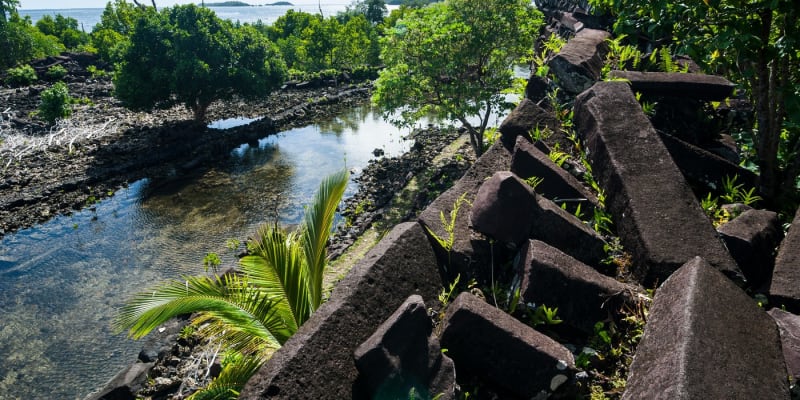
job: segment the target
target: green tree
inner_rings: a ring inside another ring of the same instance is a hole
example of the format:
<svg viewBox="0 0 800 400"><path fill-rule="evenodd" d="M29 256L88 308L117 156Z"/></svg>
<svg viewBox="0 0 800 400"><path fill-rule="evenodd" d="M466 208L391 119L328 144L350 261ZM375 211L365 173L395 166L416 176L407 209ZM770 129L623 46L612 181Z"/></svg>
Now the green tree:
<svg viewBox="0 0 800 400"><path fill-rule="evenodd" d="M151 12L156 12L151 8L141 8L124 0L114 0L113 4L110 0L106 5L101 17L100 21L93 29L90 35L91 43L96 50L99 57L105 61L115 63L121 60L120 50L126 46L128 37L132 34L136 21L146 13Z"/></svg>
<svg viewBox="0 0 800 400"><path fill-rule="evenodd" d="M58 82L49 88L42 91L41 96L41 101L39 108L38 116L44 120L51 124L55 123L57 120L69 117L72 113L71 105L72 101L67 85L63 82Z"/></svg>
<svg viewBox="0 0 800 400"><path fill-rule="evenodd" d="M511 85L513 64L530 52L543 16L525 0L489 0L480 2L465 0L449 0L414 11L398 22L383 42L382 59L388 67L381 72L377 81L373 100L389 118L395 110L400 112L394 122L405 126L432 114L442 118L461 122L468 131L473 149L478 156L483 152L483 136L491 115L502 107L503 97L500 92ZM477 125L469 121L470 117L479 117Z"/></svg>
<svg viewBox="0 0 800 400"><path fill-rule="evenodd" d="M57 55L65 49L56 37L46 35L41 32L31 24L30 18L21 18L14 8L7 20L0 21L0 62L0 68L5 69L37 58L41 58L50 55Z"/></svg>
<svg viewBox="0 0 800 400"><path fill-rule="evenodd" d="M54 19L51 15L44 15L40 20L36 22L36 26L40 31L46 35L56 36L67 49L72 49L89 42L89 38L87 34L78 29L78 22L75 18L62 16L61 14L57 14Z"/></svg>
<svg viewBox="0 0 800 400"><path fill-rule="evenodd" d="M179 104L183 104L194 113L194 119L197 123L204 121L207 109L212 102L231 98L235 95L245 98L257 98L265 96L282 83L286 75L286 68L275 46L251 26L234 27L229 21L220 20L211 10L192 5L164 9L159 13L146 13L139 19L127 45L122 51L122 58L114 77L116 95L126 107L136 110L147 110Z"/></svg>
<svg viewBox="0 0 800 400"><path fill-rule="evenodd" d="M255 240L248 244L249 254L240 260L241 274L226 274L220 277L198 276L167 282L155 288L138 294L123 307L115 321L117 329L129 331L130 336L139 339L173 317L193 313L200 313L192 322L204 338L220 341L225 348L234 350L244 355L241 360L227 365L221 375L201 394L195 394L196 398L234 398L230 393L239 391L247 380L272 353L288 340L322 303L322 282L327 259L326 244L332 229L336 210L349 180L349 172L343 170L324 179L316 195L306 210L302 224L296 232L286 232L275 224L266 224L259 229Z"/></svg>
<svg viewBox="0 0 800 400"><path fill-rule="evenodd" d="M16 13L19 5L19 0L0 0L0 23L7 22L8 15L12 15Z"/></svg>
<svg viewBox="0 0 800 400"><path fill-rule="evenodd" d="M363 15L368 21L374 25L381 24L388 13L388 11L385 0L357 0L345 8L347 9L338 16L343 23L354 16Z"/></svg>
<svg viewBox="0 0 800 400"><path fill-rule="evenodd" d="M756 114L756 127L745 135L753 141L760 174L761 192L776 205L797 196L797 180L800 173L800 23L798 19L800 4L794 0L696 0L681 2L662 0L591 0L593 7L610 12L616 19L615 32L628 34L650 43L669 44L679 52L690 55L709 72L725 74L744 88L755 106Z"/></svg>

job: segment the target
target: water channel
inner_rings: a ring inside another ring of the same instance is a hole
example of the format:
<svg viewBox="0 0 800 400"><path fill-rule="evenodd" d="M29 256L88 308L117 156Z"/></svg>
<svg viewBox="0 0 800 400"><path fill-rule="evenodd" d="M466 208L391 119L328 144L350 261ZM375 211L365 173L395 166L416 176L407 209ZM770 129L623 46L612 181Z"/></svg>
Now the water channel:
<svg viewBox="0 0 800 400"><path fill-rule="evenodd" d="M243 145L232 151L228 160L199 176L169 181L145 179L133 183L93 207L70 216L59 216L44 224L6 236L0 243L0 399L69 399L82 398L108 380L124 366L135 360L141 344L111 331L110 323L118 307L131 295L165 279L203 272L202 260L207 252L217 252L228 266L235 263L235 253L224 246L227 239L244 239L261 223L277 214L285 225L299 222L304 208L324 176L344 166L357 172L373 157L373 149L380 148L389 156L401 154L409 145L401 138L408 131L401 131L385 122L366 106L314 125L291 130L260 140L258 146ZM216 122L212 127L223 129L249 121L235 119ZM357 187L352 182L345 196L353 195Z"/></svg>

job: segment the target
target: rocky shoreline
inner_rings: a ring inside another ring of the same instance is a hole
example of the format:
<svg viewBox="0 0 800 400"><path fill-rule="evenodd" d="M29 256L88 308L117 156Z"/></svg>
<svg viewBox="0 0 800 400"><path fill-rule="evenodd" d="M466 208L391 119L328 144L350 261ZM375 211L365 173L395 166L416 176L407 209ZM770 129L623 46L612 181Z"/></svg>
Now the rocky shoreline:
<svg viewBox="0 0 800 400"><path fill-rule="evenodd" d="M125 109L112 96L112 84L108 78L91 79L84 70L91 63L81 58L58 59L70 70L67 79L72 97L86 98L71 118L52 127L47 127L31 117L37 106L38 93L46 86L37 84L29 87L0 89L0 98L9 108L0 111L0 237L61 215L88 207L129 183L145 177L178 177L196 173L237 146L289 128L310 123L316 119L367 101L370 93L370 83L347 83L340 86L297 89L288 87L259 102L236 100L213 105L209 111L212 120L237 117L262 118L242 127L220 130L191 124L188 110L177 107L167 110L157 110L150 114L132 112Z"/></svg>

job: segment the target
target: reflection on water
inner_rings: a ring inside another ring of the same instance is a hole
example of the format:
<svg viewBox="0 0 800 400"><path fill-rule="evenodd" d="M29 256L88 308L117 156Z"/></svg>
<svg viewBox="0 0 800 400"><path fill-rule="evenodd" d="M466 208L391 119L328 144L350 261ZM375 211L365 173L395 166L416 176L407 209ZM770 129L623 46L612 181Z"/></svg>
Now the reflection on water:
<svg viewBox="0 0 800 400"><path fill-rule="evenodd" d="M402 153L407 147L399 131L381 120L368 109L356 109L346 115L317 125L292 130L260 140L257 146L243 145L233 151L228 161L197 176L167 181L145 179L132 184L90 210L54 218L51 222L4 237L0 246L0 399L81 399L135 359L141 344L112 333L109 326L116 309L130 295L167 278L202 272L202 260L207 251L218 252L226 265L235 263L234 252L226 249L224 240L232 238L244 239L262 222L278 214L284 224L298 223L302 215L302 205L308 202L324 176L344 166L357 170L365 166L374 148L381 148L390 156ZM345 195L352 195L356 188L352 182Z"/></svg>

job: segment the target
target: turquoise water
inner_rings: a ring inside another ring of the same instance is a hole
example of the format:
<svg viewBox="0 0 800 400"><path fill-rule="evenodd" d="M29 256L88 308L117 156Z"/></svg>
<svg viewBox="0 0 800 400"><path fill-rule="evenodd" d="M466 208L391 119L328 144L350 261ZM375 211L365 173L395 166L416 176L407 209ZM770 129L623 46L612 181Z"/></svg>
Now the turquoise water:
<svg viewBox="0 0 800 400"><path fill-rule="evenodd" d="M277 215L284 224L300 222L303 209L324 176L344 166L357 172L367 164L375 148L382 148L388 156L402 154L409 145L400 137L405 134L385 122L368 108L358 108L319 124L291 130L261 139L257 146L243 145L231 151L229 159L199 176L168 181L143 178L89 209L67 216L59 216L44 224L5 237L0 243L0 390L0 399L81 399L135 359L142 344L110 331L110 323L118 307L131 295L165 279L203 272L202 260L207 252L218 252L226 265L235 264L235 252L226 249L225 240L232 238L243 240L260 224ZM246 121L227 120L218 124L235 125ZM345 196L351 196L357 188L352 182Z"/></svg>

